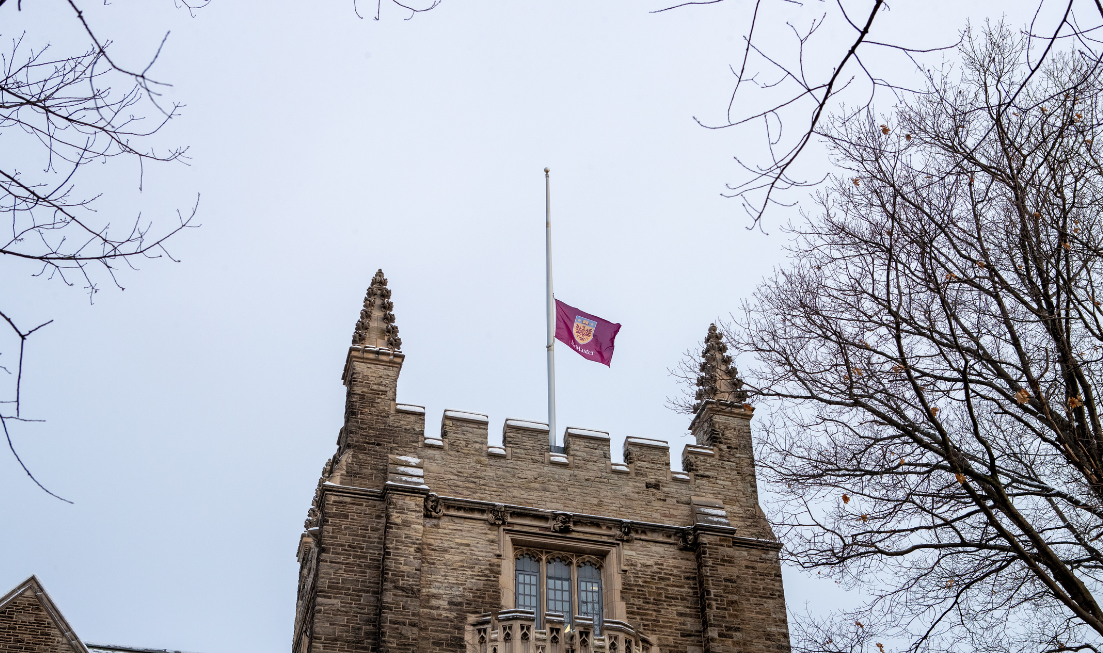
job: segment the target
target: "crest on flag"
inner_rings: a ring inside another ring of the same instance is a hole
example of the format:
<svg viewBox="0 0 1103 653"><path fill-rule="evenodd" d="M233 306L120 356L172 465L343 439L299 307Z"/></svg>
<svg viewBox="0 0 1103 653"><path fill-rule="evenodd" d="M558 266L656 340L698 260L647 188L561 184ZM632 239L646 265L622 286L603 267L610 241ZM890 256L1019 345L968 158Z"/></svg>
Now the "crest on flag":
<svg viewBox="0 0 1103 653"><path fill-rule="evenodd" d="M573 328L573 334L574 338L580 345L584 345L588 343L593 339L595 331L597 327L597 322L592 320L587 319L581 316L576 316Z"/></svg>

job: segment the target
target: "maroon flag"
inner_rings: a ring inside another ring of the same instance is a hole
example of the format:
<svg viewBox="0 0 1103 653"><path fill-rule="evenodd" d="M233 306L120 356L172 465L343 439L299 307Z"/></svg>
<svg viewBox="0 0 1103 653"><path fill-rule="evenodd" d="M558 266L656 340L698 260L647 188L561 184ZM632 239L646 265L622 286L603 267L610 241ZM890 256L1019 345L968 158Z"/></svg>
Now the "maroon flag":
<svg viewBox="0 0 1103 653"><path fill-rule="evenodd" d="M621 325L578 310L556 299L556 323L555 338L566 344L586 359L610 366L614 350L614 342Z"/></svg>

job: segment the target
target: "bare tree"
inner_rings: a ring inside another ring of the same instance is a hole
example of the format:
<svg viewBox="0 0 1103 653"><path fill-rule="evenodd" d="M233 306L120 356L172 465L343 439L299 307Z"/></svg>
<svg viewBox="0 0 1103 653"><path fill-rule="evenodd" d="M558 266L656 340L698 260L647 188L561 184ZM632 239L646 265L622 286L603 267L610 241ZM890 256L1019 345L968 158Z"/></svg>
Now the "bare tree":
<svg viewBox="0 0 1103 653"><path fill-rule="evenodd" d="M140 190L145 165L185 161L187 147L157 149L151 139L179 114L181 104L164 102L162 94L168 86L148 76L161 48L141 70L126 68L110 56L110 42L96 35L75 0L60 1L84 33L83 44L29 46L25 33L11 37L11 46L0 53L0 136L5 137L5 158L0 164L0 212L6 215L11 229L0 245L0 256L24 266L29 274L83 288L90 300L105 282L120 288L119 270L134 270L141 259L173 258L166 247L169 240L193 225L197 204L165 224L138 216L99 214L95 202L109 190L86 180L90 163L121 162L132 166ZM28 421L21 408L25 350L29 338L48 323L26 327L9 306L0 306L0 315L18 347L11 362L1 369L13 378L9 395L0 402L0 422L12 453L29 477L47 492L19 457L11 438L12 425ZM21 6L0 0L0 11L17 11ZM206 4L177 0L178 5L190 10Z"/></svg>
<svg viewBox="0 0 1103 653"><path fill-rule="evenodd" d="M908 43L878 38L878 27L890 5L884 0L863 0L859 2L808 3L801 0L755 0L739 60L730 66L734 81L726 110L721 121L697 120L704 128L739 131L762 148L735 158L743 173L727 187L726 197L737 198L756 226L770 206L795 203L800 197L788 192L815 187L827 179L798 169L809 150L816 149L816 136L829 116L845 112L858 117L871 108L875 100L901 101L915 92L909 80L923 76L933 57L957 47L958 43L933 43L930 35L915 32ZM1072 42L1096 56L1103 51L1096 37L1103 26L1103 0L1037 0L1031 24L1022 31L1026 73L1019 78L1019 86L1009 91L1009 98L1018 95L1051 58L1062 50L1059 44ZM705 10L726 0L699 0L665 6L652 12ZM838 24L853 36L842 40L825 33L824 25ZM780 30L791 34L789 41L776 37Z"/></svg>
<svg viewBox="0 0 1103 653"><path fill-rule="evenodd" d="M839 171L817 195L816 210L788 227L793 236L790 264L765 281L725 333L732 349L754 356L745 387L767 411L757 449L762 479L769 487L771 517L789 561L863 592L865 604L827 619L797 618L793 631L798 651L920 650L1025 651L1099 650L1103 640L1103 543L1103 426L1098 403L1103 387L1103 295L1094 286L1103 276L1103 166L1096 141L1103 130L1103 68L1094 52L1065 48L1037 69L1027 60L1029 40L1001 25L965 35L959 69L930 77L928 87L883 119L868 111L827 121L823 132Z"/></svg>

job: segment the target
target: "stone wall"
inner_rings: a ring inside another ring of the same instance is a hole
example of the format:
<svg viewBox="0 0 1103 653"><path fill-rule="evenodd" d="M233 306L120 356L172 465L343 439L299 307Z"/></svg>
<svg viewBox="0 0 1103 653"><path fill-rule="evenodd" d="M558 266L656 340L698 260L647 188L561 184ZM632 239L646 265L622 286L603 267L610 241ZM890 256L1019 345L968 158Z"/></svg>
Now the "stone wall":
<svg viewBox="0 0 1103 653"><path fill-rule="evenodd" d="M311 539L299 557L317 555L312 578L300 578L300 586L310 582L316 588L296 626L297 636L295 650L309 650L315 653L364 653L378 650L381 569L383 560L383 544L386 526L384 505L375 494L347 490L323 492L322 527Z"/></svg>

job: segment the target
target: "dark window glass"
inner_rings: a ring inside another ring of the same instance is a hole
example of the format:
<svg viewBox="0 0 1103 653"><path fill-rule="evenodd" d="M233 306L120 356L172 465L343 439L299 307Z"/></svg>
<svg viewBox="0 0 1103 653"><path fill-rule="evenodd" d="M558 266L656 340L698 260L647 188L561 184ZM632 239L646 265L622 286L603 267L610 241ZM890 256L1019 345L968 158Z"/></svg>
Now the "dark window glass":
<svg viewBox="0 0 1103 653"><path fill-rule="evenodd" d="M600 570L591 563L586 563L578 567L578 587L579 615L592 617L594 621L594 635L600 634L602 618L602 591Z"/></svg>
<svg viewBox="0 0 1103 653"><path fill-rule="evenodd" d="M516 609L530 609L534 611L539 622L540 613L538 604L539 598L539 563L534 556L525 555L518 558L516 562Z"/></svg>
<svg viewBox="0 0 1103 653"><path fill-rule="evenodd" d="M546 609L550 612L558 612L563 614L568 622L572 620L571 599L571 587L570 568L568 564L561 560L552 560L547 563L547 598Z"/></svg>

